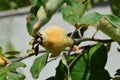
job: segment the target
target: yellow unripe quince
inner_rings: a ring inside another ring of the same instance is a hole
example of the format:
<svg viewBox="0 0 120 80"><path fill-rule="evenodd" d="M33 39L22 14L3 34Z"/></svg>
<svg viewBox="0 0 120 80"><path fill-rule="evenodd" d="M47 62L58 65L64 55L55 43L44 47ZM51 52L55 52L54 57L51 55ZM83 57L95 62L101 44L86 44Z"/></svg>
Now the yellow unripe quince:
<svg viewBox="0 0 120 80"><path fill-rule="evenodd" d="M0 66L5 66L7 64L7 60L4 56L0 56Z"/></svg>
<svg viewBox="0 0 120 80"><path fill-rule="evenodd" d="M59 55L61 51L63 51L66 47L70 47L73 43L74 44L73 38L72 40L69 36L68 38L66 31L62 28L57 26L52 26L50 27L49 27L44 30L43 29L42 36L43 40L42 41L42 45L46 50L52 54L51 57L55 57Z"/></svg>

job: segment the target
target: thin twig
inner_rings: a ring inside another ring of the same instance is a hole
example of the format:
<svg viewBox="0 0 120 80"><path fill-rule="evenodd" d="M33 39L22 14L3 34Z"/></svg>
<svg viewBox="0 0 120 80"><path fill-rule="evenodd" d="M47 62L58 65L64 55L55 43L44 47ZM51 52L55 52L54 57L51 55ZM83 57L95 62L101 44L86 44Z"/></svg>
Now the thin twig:
<svg viewBox="0 0 120 80"><path fill-rule="evenodd" d="M70 47L70 49L68 50L68 57L67 60L69 59L70 52L72 51L73 48L75 43ZM70 38L73 38L74 33L78 30L76 28L74 32L72 32L72 34L71 34ZM68 61L67 62L68 62Z"/></svg>
<svg viewBox="0 0 120 80"><path fill-rule="evenodd" d="M72 61L72 62L70 62L69 66L68 64L69 68L74 64L74 61L75 63L77 59L82 55L83 55L83 51L77 55Z"/></svg>
<svg viewBox="0 0 120 80"><path fill-rule="evenodd" d="M84 49L95 46L97 43L93 43L95 44L91 44L78 47L80 49L78 50ZM71 49L66 49L63 51L69 51ZM72 49L72 51L77 51L73 49Z"/></svg>
<svg viewBox="0 0 120 80"><path fill-rule="evenodd" d="M92 37L93 38L94 38L98 31L99 30L95 31L95 32Z"/></svg>
<svg viewBox="0 0 120 80"><path fill-rule="evenodd" d="M74 34L77 30L76 28L73 33L72 31L72 35L71 33L70 38L73 38Z"/></svg>
<svg viewBox="0 0 120 80"><path fill-rule="evenodd" d="M79 47L79 49L85 49L85 50L96 45L98 43L93 43L95 44L91 44Z"/></svg>
<svg viewBox="0 0 120 80"><path fill-rule="evenodd" d="M52 59L51 58L48 62L47 60L47 63L52 62L52 61L57 59L57 57Z"/></svg>
<svg viewBox="0 0 120 80"><path fill-rule="evenodd" d="M29 54L19 57L17 57L19 58L14 60L11 62L20 61L21 61L32 56L37 55L33 53L34 54ZM37 53L40 54L48 51L44 50L41 50Z"/></svg>
<svg viewBox="0 0 120 80"><path fill-rule="evenodd" d="M81 51L82 52L78 54L72 61L69 65L69 69L79 57L84 54L84 50L86 50L91 47L96 45L98 43L95 43L95 44L83 46L78 48L80 49L84 49ZM89 40L90 42L90 40L95 41L107 43L108 42L113 42L113 40L111 39L107 40L103 40L90 38L84 38L81 40L85 41Z"/></svg>
<svg viewBox="0 0 120 80"><path fill-rule="evenodd" d="M70 62L69 66L68 64L69 68L74 64L75 61L76 62L77 61L79 57L83 55L87 49L96 45L98 43L94 43L96 44L86 45L78 48L83 50L72 60L72 62Z"/></svg>
<svg viewBox="0 0 120 80"><path fill-rule="evenodd" d="M52 61L55 60L61 56L57 56L57 57L51 59L46 62L48 63Z"/></svg>
<svg viewBox="0 0 120 80"><path fill-rule="evenodd" d="M80 30L78 30L78 32L80 39L83 38L83 37Z"/></svg>
<svg viewBox="0 0 120 80"><path fill-rule="evenodd" d="M78 43L82 41L93 41L106 43L114 42L114 40L110 39L101 39L89 38L82 38L78 40L76 40L76 43Z"/></svg>
<svg viewBox="0 0 120 80"><path fill-rule="evenodd" d="M74 43L70 48L68 52L68 55L70 55L70 53L72 50L74 46ZM70 38L73 38L73 36L77 29L76 28L74 32L72 32L72 35L71 33Z"/></svg>

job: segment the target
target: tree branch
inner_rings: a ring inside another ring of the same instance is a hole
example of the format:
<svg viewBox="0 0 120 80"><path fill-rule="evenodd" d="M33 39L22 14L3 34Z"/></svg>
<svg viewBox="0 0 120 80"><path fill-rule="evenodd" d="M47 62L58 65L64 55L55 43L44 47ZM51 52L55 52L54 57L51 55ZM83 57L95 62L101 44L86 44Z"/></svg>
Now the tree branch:
<svg viewBox="0 0 120 80"><path fill-rule="evenodd" d="M75 62L76 62L79 57L84 54L83 51L81 52L72 60L68 66L69 66L69 69L74 63Z"/></svg>
<svg viewBox="0 0 120 80"><path fill-rule="evenodd" d="M21 61L28 58L33 56L37 54L32 53L34 54L29 54L19 57L17 58L19 59L12 60L12 62ZM89 47L95 46L97 44L90 44L92 45L87 45L79 47L79 49L85 49ZM38 54L40 54L48 51L44 50L40 50ZM57 60L55 59L59 57L56 57L56 58L49 61L47 62L50 62L54 60ZM69 49L65 49L64 51L69 51ZM76 50L72 50L70 51L74 51Z"/></svg>
<svg viewBox="0 0 120 80"><path fill-rule="evenodd" d="M82 41L91 41L100 42L107 43L114 42L114 40L110 39L101 39L89 38L82 38L74 41L76 41L76 43L78 43Z"/></svg>
<svg viewBox="0 0 120 80"><path fill-rule="evenodd" d="M113 42L113 40L111 39L103 40L99 39L87 38L83 38L78 40L75 42L79 42L78 43L82 41L93 41L106 43ZM20 61L21 61L25 59L35 55L34 52L33 54L29 54L19 57L17 57L19 58L14 60L11 62ZM96 43L94 44L87 45L79 47L77 47L81 50L82 49L87 49L88 48L96 45ZM73 45L70 49L66 49L63 51L68 51L69 55L71 51L76 51L74 50L73 49ZM37 53L40 54L48 51L44 50L41 50ZM78 58L80 56L79 54ZM54 58L54 60L55 60L55 59Z"/></svg>
<svg viewBox="0 0 120 80"><path fill-rule="evenodd" d="M70 48L70 50L68 50L68 55L70 55L70 53L72 50L74 46L74 43ZM73 33L72 31L72 34L70 36L71 39L73 39L73 35L77 30L76 28Z"/></svg>
<svg viewBox="0 0 120 80"><path fill-rule="evenodd" d="M37 54L34 53L33 54L29 54L19 57L18 58L18 59L12 61L12 62L21 61L25 59L33 56ZM48 51L44 50L41 50L37 53L40 54Z"/></svg>

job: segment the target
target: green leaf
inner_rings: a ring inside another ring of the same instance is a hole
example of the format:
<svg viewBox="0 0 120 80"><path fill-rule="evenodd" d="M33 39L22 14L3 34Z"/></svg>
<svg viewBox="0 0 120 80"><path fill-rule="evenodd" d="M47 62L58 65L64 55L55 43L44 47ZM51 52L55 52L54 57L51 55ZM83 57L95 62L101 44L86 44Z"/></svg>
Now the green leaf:
<svg viewBox="0 0 120 80"><path fill-rule="evenodd" d="M71 5L72 0L64 0L67 5Z"/></svg>
<svg viewBox="0 0 120 80"><path fill-rule="evenodd" d="M62 59L62 63L67 67L68 67L67 58L68 56L64 53L61 55Z"/></svg>
<svg viewBox="0 0 120 80"><path fill-rule="evenodd" d="M7 72L8 80L18 80L16 79L20 80L24 80L25 79L25 75L21 73L16 71L17 68L20 67L26 67L26 65L24 63L20 62L13 62L7 67L9 68L5 70L9 72Z"/></svg>
<svg viewBox="0 0 120 80"><path fill-rule="evenodd" d="M30 35L31 33L32 35L33 30L33 26L37 21L37 13L39 9L42 5L45 5L46 1L47 0L32 0L30 1L34 4L33 5L30 10L30 12L27 19L27 29Z"/></svg>
<svg viewBox="0 0 120 80"><path fill-rule="evenodd" d="M111 78L107 70L103 69L104 70L100 70L94 73L95 72L91 73L91 74L89 78L89 80L110 80Z"/></svg>
<svg viewBox="0 0 120 80"><path fill-rule="evenodd" d="M120 26L120 18L116 17L118 16L112 15L105 15L105 17L110 23L116 27Z"/></svg>
<svg viewBox="0 0 120 80"><path fill-rule="evenodd" d="M0 67L0 80L7 80L6 78L8 78L8 80L20 80L24 80L25 79L25 75L16 71L16 68L20 67L24 67L25 65L24 66L22 62L13 62L7 67Z"/></svg>
<svg viewBox="0 0 120 80"><path fill-rule="evenodd" d="M96 29L100 30L104 33L110 37L114 40L118 42L120 42L120 18L117 17L113 15L103 15L96 12L91 12L93 13L89 13L81 18L80 23L80 24L84 25L82 24L87 25L94 25Z"/></svg>
<svg viewBox="0 0 120 80"><path fill-rule="evenodd" d="M112 13L120 18L120 4L119 6L120 0L111 0L110 5L111 3L111 7Z"/></svg>
<svg viewBox="0 0 120 80"><path fill-rule="evenodd" d="M12 72L8 72L8 79L11 80L24 80L25 79L25 75L24 75L20 73Z"/></svg>
<svg viewBox="0 0 120 80"><path fill-rule="evenodd" d="M0 80L6 80L6 74L7 76L6 72L6 68L4 67L0 67Z"/></svg>
<svg viewBox="0 0 120 80"><path fill-rule="evenodd" d="M89 64L85 62L87 61L88 62L86 59L87 59L86 55L87 57L87 54L84 54L83 57L78 58L77 61L75 61L73 65L70 67L70 71L72 78L72 80L79 80L77 79L82 80L88 80L84 78L85 79L81 78L85 75L83 74L87 74L87 73L88 68L85 66ZM57 66L56 73L55 80L64 80L66 76L67 72L67 69L65 65L60 61L58 68ZM74 55L70 55L69 58L69 63L78 55L76 54L72 54ZM90 76L88 75L90 74L86 75L84 76Z"/></svg>
<svg viewBox="0 0 120 80"><path fill-rule="evenodd" d="M34 41L34 39L32 39L31 41L30 39L29 45L33 45Z"/></svg>
<svg viewBox="0 0 120 80"><path fill-rule="evenodd" d="M1 46L0 48L0 55L4 54L3 53L3 50Z"/></svg>
<svg viewBox="0 0 120 80"><path fill-rule="evenodd" d="M72 65L70 68L70 72L72 79L73 80L79 80L77 79L82 80L110 80L110 76L107 70L103 69L105 68L105 66L107 59L107 53L106 46L103 45L105 44L99 43L97 45L90 48L88 48L88 50L79 57L78 58ZM65 60L65 56L64 55L62 63L61 60L59 64L59 65L56 70L55 80L64 80L67 75L65 74L69 73L67 71L67 67L65 66L66 62ZM78 55L79 54L72 54L74 55L70 55L69 58L69 62L70 64L72 60L73 61Z"/></svg>
<svg viewBox="0 0 120 80"><path fill-rule="evenodd" d="M100 14L96 12L91 12L93 13L89 13L83 16L80 20L80 24L93 25L94 25L103 18L103 15Z"/></svg>
<svg viewBox="0 0 120 80"><path fill-rule="evenodd" d="M40 6L45 4L46 0L30 0L33 4L35 6L40 7Z"/></svg>
<svg viewBox="0 0 120 80"><path fill-rule="evenodd" d="M106 20L116 27L120 26L120 19L117 17L113 15L103 15L96 12L91 12L93 13L89 13L83 16L80 21L81 24L96 25L96 23L101 21L101 19L105 18ZM104 21L103 20L103 22L104 22Z"/></svg>
<svg viewBox="0 0 120 80"><path fill-rule="evenodd" d="M0 73L5 73L6 68L4 67L0 67Z"/></svg>
<svg viewBox="0 0 120 80"><path fill-rule="evenodd" d="M35 51L31 49L28 49L27 52L29 54L35 54Z"/></svg>
<svg viewBox="0 0 120 80"><path fill-rule="evenodd" d="M16 71L16 69L19 67L26 67L26 65L22 62L13 62L9 65L9 69L8 67L9 71L17 72Z"/></svg>
<svg viewBox="0 0 120 80"><path fill-rule="evenodd" d="M113 15L106 15L96 24L97 28L103 32L114 40L118 42L119 44L120 40L120 18L117 17ZM112 33L112 34L111 35L111 33Z"/></svg>
<svg viewBox="0 0 120 80"><path fill-rule="evenodd" d="M67 61L67 57L68 57L64 52L62 55L62 62L66 67L68 72L67 73L67 80L72 80L70 73L70 71Z"/></svg>
<svg viewBox="0 0 120 80"><path fill-rule="evenodd" d="M33 78L36 79L39 77L39 74L45 66L47 61L48 55L48 53L45 54L36 58L34 61L33 65L31 66L30 71L32 75Z"/></svg>
<svg viewBox="0 0 120 80"><path fill-rule="evenodd" d="M7 54L12 55L16 55L20 54L20 51L8 51L4 53Z"/></svg>
<svg viewBox="0 0 120 80"><path fill-rule="evenodd" d="M14 56L7 56L7 59L17 59L17 57L13 55Z"/></svg>
<svg viewBox="0 0 120 80"><path fill-rule="evenodd" d="M49 77L48 79L45 80L55 80L55 76L51 76L53 77Z"/></svg>
<svg viewBox="0 0 120 80"><path fill-rule="evenodd" d="M33 13L29 13L27 23L27 29L30 35L33 31L33 25L37 22L37 18Z"/></svg>
<svg viewBox="0 0 120 80"><path fill-rule="evenodd" d="M89 66L89 61L87 59L87 53L84 53L84 55L78 58L77 61L75 61L73 65L72 65L70 69L71 71L72 80L79 80L77 79L82 80L88 80L88 78L90 74L88 64ZM78 55L71 55L70 57L70 61L71 61Z"/></svg>
<svg viewBox="0 0 120 80"><path fill-rule="evenodd" d="M11 1L4 0L0 0L0 11L8 10L12 9L16 9L21 7L30 6L30 4L31 4L29 0L24 0L24 2L19 0L9 0Z"/></svg>
<svg viewBox="0 0 120 80"><path fill-rule="evenodd" d="M107 43L106 46L107 52L109 52L111 48L111 43Z"/></svg>
<svg viewBox="0 0 120 80"><path fill-rule="evenodd" d="M67 6L62 8L62 11L63 19L73 25L76 25L74 24L79 23L80 19L84 13L85 8L85 4L84 6L81 2L73 0L71 3L71 5L67 5Z"/></svg>
<svg viewBox="0 0 120 80"><path fill-rule="evenodd" d="M6 73L0 73L0 80L6 80Z"/></svg>
<svg viewBox="0 0 120 80"><path fill-rule="evenodd" d="M96 46L91 48L89 52L89 59L90 61L91 69L95 71L100 69L104 69L105 65L107 61L107 50L103 43L98 43ZM101 60L101 58L102 58L102 59Z"/></svg>
<svg viewBox="0 0 120 80"><path fill-rule="evenodd" d="M31 9L29 15L27 19L27 29L29 33L29 34L33 36L34 32L38 32L40 28L48 22L56 11L61 7L64 2L63 0L51 0L53 1L49 0L36 0L35 3Z"/></svg>
<svg viewBox="0 0 120 80"><path fill-rule="evenodd" d="M56 69L55 80L64 80L64 79L66 76L68 72L66 66L62 63L61 59L58 66Z"/></svg>
<svg viewBox="0 0 120 80"><path fill-rule="evenodd" d="M0 47L0 53L2 53L3 49L2 51L2 47Z"/></svg>
<svg viewBox="0 0 120 80"><path fill-rule="evenodd" d="M110 76L107 70L104 69L105 66L107 61L107 50L104 44L103 43L99 43L94 47L92 47L88 53L89 53L90 64L90 68L91 74L89 78L91 80L110 80Z"/></svg>

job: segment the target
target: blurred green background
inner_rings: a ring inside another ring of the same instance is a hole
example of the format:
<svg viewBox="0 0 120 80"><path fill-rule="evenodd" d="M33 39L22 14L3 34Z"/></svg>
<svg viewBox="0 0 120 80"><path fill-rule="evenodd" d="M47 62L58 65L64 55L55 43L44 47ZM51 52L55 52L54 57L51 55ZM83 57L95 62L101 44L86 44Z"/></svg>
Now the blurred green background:
<svg viewBox="0 0 120 80"><path fill-rule="evenodd" d="M31 4L30 0L0 0L0 11L8 10L11 9L15 9L27 6L31 5Z"/></svg>

